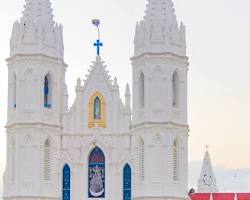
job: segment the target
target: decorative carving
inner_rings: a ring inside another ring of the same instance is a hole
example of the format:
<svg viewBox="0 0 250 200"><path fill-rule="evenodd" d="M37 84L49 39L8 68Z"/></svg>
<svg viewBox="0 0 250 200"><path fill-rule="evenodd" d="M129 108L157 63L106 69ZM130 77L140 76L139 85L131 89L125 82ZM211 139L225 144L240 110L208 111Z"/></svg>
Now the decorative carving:
<svg viewBox="0 0 250 200"><path fill-rule="evenodd" d="M161 145L163 143L163 139L161 134L156 134L154 137L154 144L159 145Z"/></svg>
<svg viewBox="0 0 250 200"><path fill-rule="evenodd" d="M26 145L31 145L32 143L32 138L31 134L26 134L24 138L23 139L23 144Z"/></svg>

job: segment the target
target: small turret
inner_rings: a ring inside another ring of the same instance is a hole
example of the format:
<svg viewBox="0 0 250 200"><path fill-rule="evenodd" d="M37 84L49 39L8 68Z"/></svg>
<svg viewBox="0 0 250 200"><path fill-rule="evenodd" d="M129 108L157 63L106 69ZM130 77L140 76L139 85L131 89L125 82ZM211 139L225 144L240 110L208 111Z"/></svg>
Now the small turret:
<svg viewBox="0 0 250 200"><path fill-rule="evenodd" d="M117 77L114 77L113 85L113 89L118 90L119 90L119 85L118 84Z"/></svg>
<svg viewBox="0 0 250 200"><path fill-rule="evenodd" d="M126 86L125 99L125 103L126 111L131 112L131 94L128 82Z"/></svg>

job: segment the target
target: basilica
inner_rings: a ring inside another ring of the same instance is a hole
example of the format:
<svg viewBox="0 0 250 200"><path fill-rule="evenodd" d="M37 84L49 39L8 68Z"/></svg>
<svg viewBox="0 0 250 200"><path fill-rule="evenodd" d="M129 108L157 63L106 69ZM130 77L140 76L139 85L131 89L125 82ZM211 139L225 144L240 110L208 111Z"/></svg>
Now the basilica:
<svg viewBox="0 0 250 200"><path fill-rule="evenodd" d="M4 177L4 200L85 200L89 199L124 200L188 200L188 138L187 105L187 86L188 58L186 54L185 25L177 22L172 0L149 0L144 17L136 25L132 63L132 85L127 85L124 96L125 104L121 99L117 79L109 76L107 68L102 58L98 52L95 60L91 66L86 80L78 79L75 89L76 97L72 105L68 106L68 93L65 78L66 69L71 70L64 59L63 30L62 25L54 22L50 0L27 0L22 17L14 23L10 43L10 55L7 59L8 71L8 109L6 129L7 139L7 159ZM98 40L96 46L102 45Z"/></svg>

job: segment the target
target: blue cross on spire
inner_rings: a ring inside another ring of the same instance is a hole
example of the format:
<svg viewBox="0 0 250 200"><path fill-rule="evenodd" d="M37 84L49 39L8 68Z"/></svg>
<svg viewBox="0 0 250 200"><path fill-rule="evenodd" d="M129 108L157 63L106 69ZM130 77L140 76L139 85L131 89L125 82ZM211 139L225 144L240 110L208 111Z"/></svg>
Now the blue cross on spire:
<svg viewBox="0 0 250 200"><path fill-rule="evenodd" d="M99 57L100 53L100 47L104 46L103 45L103 43L101 43L99 39L95 42L97 43L94 43L94 45L97 49L97 54Z"/></svg>
<svg viewBox="0 0 250 200"><path fill-rule="evenodd" d="M98 38L96 42L95 44L94 42L94 45L97 49L97 56L101 55L100 54L100 47L104 46L103 45L103 44L100 40L100 28L99 30L100 20L98 19L93 19L92 22L92 24L96 26L98 30Z"/></svg>

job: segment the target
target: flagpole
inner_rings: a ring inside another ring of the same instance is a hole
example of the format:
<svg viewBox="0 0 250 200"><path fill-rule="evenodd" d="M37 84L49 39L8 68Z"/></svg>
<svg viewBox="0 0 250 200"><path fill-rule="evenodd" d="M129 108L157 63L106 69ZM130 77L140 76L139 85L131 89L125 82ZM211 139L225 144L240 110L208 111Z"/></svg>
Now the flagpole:
<svg viewBox="0 0 250 200"><path fill-rule="evenodd" d="M100 29L98 25L98 40L100 40Z"/></svg>
<svg viewBox="0 0 250 200"><path fill-rule="evenodd" d="M98 31L98 40L100 40L100 30L99 26L100 24L100 20L98 19L93 19L92 21L93 25L95 25L97 27Z"/></svg>

